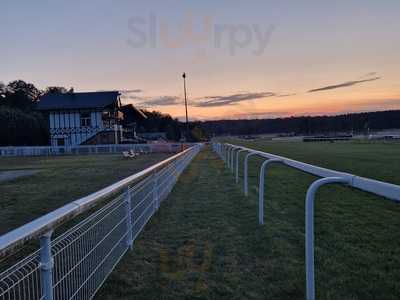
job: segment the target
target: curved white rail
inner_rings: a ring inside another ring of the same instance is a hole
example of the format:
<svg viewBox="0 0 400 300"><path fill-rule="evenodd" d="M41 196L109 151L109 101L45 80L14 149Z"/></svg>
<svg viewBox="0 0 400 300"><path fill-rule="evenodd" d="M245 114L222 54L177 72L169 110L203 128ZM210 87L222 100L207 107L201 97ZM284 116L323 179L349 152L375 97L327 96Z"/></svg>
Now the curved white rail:
<svg viewBox="0 0 400 300"><path fill-rule="evenodd" d="M236 182L238 182L238 174L239 156L240 152L250 152L245 156L244 163L244 195L248 196L248 161L251 156L258 156L266 158L260 169L259 182L259 225L264 224L264 191L265 169L272 163L281 163L285 165L296 169L323 178L314 181L308 189L306 197L305 214L306 225L305 230L306 258L306 291L308 300L315 300L314 251L314 205L316 192L323 185L335 183L342 184L386 198L395 201L400 201L400 186L347 173L328 169L297 161L292 159L236 145L213 143L213 150L220 155L222 159L226 160L225 153L230 153L230 150L240 149L236 155Z"/></svg>
<svg viewBox="0 0 400 300"><path fill-rule="evenodd" d="M100 202L105 199L120 192L130 185L149 175L188 153L188 152L197 150L200 145L196 145L154 165L148 168L115 183L94 193L71 202L47 214L32 221L1 236L0 237L0 257L13 248L21 245L32 239L37 237L55 228L64 222L86 211Z"/></svg>

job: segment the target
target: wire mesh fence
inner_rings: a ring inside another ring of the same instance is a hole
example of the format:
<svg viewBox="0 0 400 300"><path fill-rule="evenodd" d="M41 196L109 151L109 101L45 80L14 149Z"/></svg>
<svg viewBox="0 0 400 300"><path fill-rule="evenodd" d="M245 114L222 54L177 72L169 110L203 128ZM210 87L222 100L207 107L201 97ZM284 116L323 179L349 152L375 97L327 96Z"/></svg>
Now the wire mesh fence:
<svg viewBox="0 0 400 300"><path fill-rule="evenodd" d="M41 236L41 247L0 274L0 300L19 299L23 300L38 299L92 299L105 280L128 249L132 247L133 242L153 215L157 212L162 201L165 200L183 171L200 149L200 146L194 146L166 164L149 172L131 186L127 185L124 191L80 222L51 241L51 230Z"/></svg>
<svg viewBox="0 0 400 300"><path fill-rule="evenodd" d="M316 166L269 153L260 151L242 146L225 143L212 143L213 151L218 154L232 172L236 169L235 181L239 184L239 156L242 151L246 153L243 163L244 170L243 171L244 195L248 197L248 161L251 156L258 156L264 159L259 170L258 202L259 224L264 226L264 186L267 166L272 163L279 163L287 166L315 176L321 177L313 182L308 188L305 201L305 240L306 288L306 298L309 300L315 300L315 294L314 237L314 203L317 190L322 186L328 184L341 184L380 196L393 201L400 202L400 186L389 183L366 178L351 174L328 169Z"/></svg>
<svg viewBox="0 0 400 300"><path fill-rule="evenodd" d="M19 156L42 156L65 155L79 155L102 154L113 154L131 150L138 153L175 153L195 145L190 143L154 143L152 144L121 144L99 145L87 145L65 146L12 146L0 147L0 156L8 157Z"/></svg>

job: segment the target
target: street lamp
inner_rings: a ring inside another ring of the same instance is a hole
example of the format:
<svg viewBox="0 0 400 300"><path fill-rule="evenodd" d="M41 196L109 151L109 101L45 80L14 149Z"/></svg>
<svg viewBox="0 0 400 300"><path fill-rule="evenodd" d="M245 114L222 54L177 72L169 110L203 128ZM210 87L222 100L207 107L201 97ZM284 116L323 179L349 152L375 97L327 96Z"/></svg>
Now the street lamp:
<svg viewBox="0 0 400 300"><path fill-rule="evenodd" d="M187 102L186 85L186 73L183 73L182 78L183 76L184 86L184 95L185 103L186 119L186 141L188 141L189 137L189 130L188 115Z"/></svg>

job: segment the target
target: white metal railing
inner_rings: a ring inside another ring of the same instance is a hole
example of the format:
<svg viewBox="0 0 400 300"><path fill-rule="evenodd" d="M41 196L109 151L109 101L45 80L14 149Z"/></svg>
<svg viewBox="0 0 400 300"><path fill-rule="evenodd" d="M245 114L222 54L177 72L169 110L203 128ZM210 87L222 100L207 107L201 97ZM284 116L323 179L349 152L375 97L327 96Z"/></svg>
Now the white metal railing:
<svg viewBox="0 0 400 300"><path fill-rule="evenodd" d="M175 153L194 145L190 143L150 143L148 144L118 144L96 145L59 146L20 146L0 147L0 157L27 156L41 156L64 155L70 154L71 155L100 154L118 153L119 152L133 150L136 152L149 153L157 153L162 152Z"/></svg>
<svg viewBox="0 0 400 300"><path fill-rule="evenodd" d="M400 202L400 186L384 182L366 178L351 174L328 169L301 162L280 156L237 145L217 143L212 144L214 152L216 152L226 164L229 169L233 172L234 168L234 162L236 163L235 174L236 181L238 184L239 174L239 155L243 152L247 152L244 161L244 194L248 197L248 163L251 156L258 156L266 159L261 166L259 175L258 216L260 225L264 224L264 189L265 173L268 166L272 163L279 163L287 166L323 178L314 181L308 189L305 201L305 221L306 269L306 291L308 300L315 300L315 280L314 249L314 205L316 192L321 186L334 183L341 184L381 196L394 201ZM236 151L236 161L234 158Z"/></svg>
<svg viewBox="0 0 400 300"><path fill-rule="evenodd" d="M40 249L26 256L0 273L0 299L43 299L47 300L58 299L92 299L97 291L127 250L132 248L133 242L149 220L158 210L161 202L165 199L175 184L179 176L200 150L202 145L196 145L148 168L88 196L81 198L66 205L10 232L0 237L0 256L4 256L3 263L13 259L12 254L30 240L40 238ZM54 239L52 239L52 232L59 225L96 206L96 210L83 220Z"/></svg>

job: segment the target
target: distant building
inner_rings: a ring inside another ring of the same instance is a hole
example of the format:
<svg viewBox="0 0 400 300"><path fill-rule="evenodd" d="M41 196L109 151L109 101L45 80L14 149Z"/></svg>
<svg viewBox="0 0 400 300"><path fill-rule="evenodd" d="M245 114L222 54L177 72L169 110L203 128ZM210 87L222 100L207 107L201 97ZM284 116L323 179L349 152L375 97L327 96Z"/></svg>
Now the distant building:
<svg viewBox="0 0 400 300"><path fill-rule="evenodd" d="M131 104L126 105L122 106L121 105L120 110L123 114L123 118L122 122L124 129L123 139L122 142L125 143L146 143L146 140L137 135L137 128L140 123L147 118L146 114L142 111L138 109Z"/></svg>
<svg viewBox="0 0 400 300"><path fill-rule="evenodd" d="M120 110L121 105L119 92L111 91L113 92L88 92L82 93L48 94L42 97L37 105L37 109L48 114L48 119L50 132L51 146L64 146L86 144L102 144L119 143L122 139L122 126L119 124L123 116Z"/></svg>
<svg viewBox="0 0 400 300"><path fill-rule="evenodd" d="M166 132L148 132L146 133L141 133L137 134L140 135L138 136L146 140L154 141L155 140L162 140L166 141L167 140L167 136Z"/></svg>

